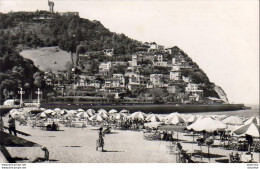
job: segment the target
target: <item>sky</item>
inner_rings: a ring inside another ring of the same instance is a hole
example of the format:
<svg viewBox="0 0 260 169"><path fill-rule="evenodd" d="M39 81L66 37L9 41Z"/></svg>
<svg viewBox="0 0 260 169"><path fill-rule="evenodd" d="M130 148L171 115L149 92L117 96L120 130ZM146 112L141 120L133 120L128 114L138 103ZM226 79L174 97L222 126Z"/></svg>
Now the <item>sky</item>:
<svg viewBox="0 0 260 169"><path fill-rule="evenodd" d="M193 59L208 76L210 80L224 89L231 103L259 104L259 4L258 0L200 0L196 1L186 0L162 0L164 1L151 0L53 0L55 4L54 10L59 12L74 11L78 11L81 17L91 20L98 20L107 28L111 31L119 33L123 33L131 38L144 42L155 42L166 47L178 46ZM47 0L0 0L0 11L5 13L11 11L27 11L48 10Z"/></svg>

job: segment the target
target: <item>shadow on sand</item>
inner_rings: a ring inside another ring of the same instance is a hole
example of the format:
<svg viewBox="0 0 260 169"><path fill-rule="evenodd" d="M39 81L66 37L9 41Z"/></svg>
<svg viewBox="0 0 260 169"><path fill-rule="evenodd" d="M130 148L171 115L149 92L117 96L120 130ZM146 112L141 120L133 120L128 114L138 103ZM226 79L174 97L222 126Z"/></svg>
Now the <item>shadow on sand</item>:
<svg viewBox="0 0 260 169"><path fill-rule="evenodd" d="M229 159L216 159L215 161L219 163L229 163Z"/></svg>
<svg viewBox="0 0 260 169"><path fill-rule="evenodd" d="M72 147L76 148L79 147L83 147L81 146L63 146L66 147Z"/></svg>
<svg viewBox="0 0 260 169"><path fill-rule="evenodd" d="M211 154L210 152L210 154L202 152L203 153L197 153L192 155L201 155L203 159L204 158L218 158L225 157L227 156L216 154Z"/></svg>
<svg viewBox="0 0 260 169"><path fill-rule="evenodd" d="M120 151L108 150L104 150L101 152L123 152L125 151Z"/></svg>

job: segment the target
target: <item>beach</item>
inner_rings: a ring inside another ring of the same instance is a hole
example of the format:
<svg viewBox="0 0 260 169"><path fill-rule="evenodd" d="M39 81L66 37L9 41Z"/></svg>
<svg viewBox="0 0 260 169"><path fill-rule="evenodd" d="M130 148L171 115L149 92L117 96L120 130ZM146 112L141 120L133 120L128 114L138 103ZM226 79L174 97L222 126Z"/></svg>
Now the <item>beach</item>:
<svg viewBox="0 0 260 169"><path fill-rule="evenodd" d="M153 141L145 140L144 137L143 131L118 130L112 129L111 133L105 135L104 139L105 141L104 152L96 151L96 141L98 138L98 129L89 125L85 128L78 128L66 127L60 124L60 131L46 131L42 130L38 127L25 126L21 126L16 123L16 129L31 134L30 136L17 135L20 137L47 147L50 153L50 163L176 163L176 156L168 152L167 147L171 145L171 141ZM208 157L208 146L199 147L196 143L192 143L193 139L191 133L178 132L178 138L184 150L187 150L187 153L192 153L196 150L202 150L202 159L193 157L191 158L196 161L213 163L220 162L225 162L229 159L229 155L233 150L227 150L219 147L220 143L219 140L214 140L213 146L210 147L210 160ZM29 163L37 157L42 157L44 154L40 147L7 147L7 149L13 157L27 158L27 160L17 161L23 163ZM253 153L254 162L259 162L259 153ZM224 113L235 115L233 114L240 115L239 111L234 112L222 112L222 116ZM173 136L175 140L177 137L177 132L176 131ZM255 111L255 110L243 110L251 113ZM5 124L7 124L7 118L3 117ZM218 113L210 113L214 115ZM195 140L198 138L195 135ZM204 115L206 113L199 113Z"/></svg>

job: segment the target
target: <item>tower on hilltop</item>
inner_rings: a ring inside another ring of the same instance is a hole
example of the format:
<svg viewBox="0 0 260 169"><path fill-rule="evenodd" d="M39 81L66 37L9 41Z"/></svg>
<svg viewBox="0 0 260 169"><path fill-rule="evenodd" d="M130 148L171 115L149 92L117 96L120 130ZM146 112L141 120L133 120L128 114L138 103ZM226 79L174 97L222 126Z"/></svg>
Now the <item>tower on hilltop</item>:
<svg viewBox="0 0 260 169"><path fill-rule="evenodd" d="M54 2L48 0L49 12L54 13Z"/></svg>

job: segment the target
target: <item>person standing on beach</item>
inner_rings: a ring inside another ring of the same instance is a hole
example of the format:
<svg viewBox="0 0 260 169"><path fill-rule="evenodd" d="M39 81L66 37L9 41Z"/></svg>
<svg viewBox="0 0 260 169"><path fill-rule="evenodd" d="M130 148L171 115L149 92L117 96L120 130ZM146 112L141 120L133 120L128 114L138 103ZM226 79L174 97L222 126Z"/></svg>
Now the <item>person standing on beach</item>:
<svg viewBox="0 0 260 169"><path fill-rule="evenodd" d="M9 121L8 119L9 127L8 129L10 134L12 134L12 131L16 137L17 134L16 133L15 123L15 120L10 114L9 117Z"/></svg>
<svg viewBox="0 0 260 169"><path fill-rule="evenodd" d="M101 126L99 129L99 137L96 144L97 144L96 147L96 151L98 151L98 147L101 147L102 149L102 153L104 151L103 146L104 148L104 142L103 135L104 137L103 129Z"/></svg>

